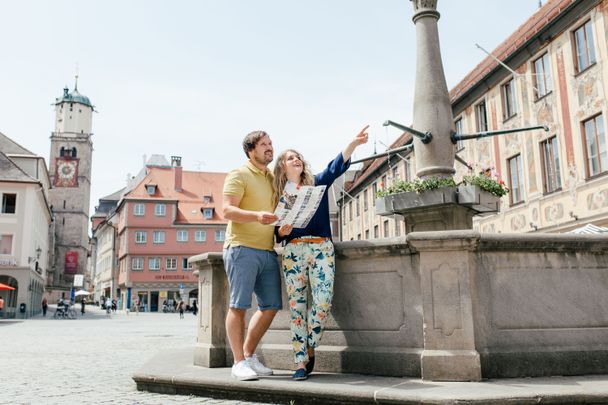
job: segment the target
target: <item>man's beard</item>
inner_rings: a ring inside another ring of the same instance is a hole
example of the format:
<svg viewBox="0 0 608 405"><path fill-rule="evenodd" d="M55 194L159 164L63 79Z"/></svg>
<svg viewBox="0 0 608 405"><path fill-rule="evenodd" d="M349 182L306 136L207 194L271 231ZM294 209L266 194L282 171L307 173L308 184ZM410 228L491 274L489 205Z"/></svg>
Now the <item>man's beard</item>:
<svg viewBox="0 0 608 405"><path fill-rule="evenodd" d="M259 164L266 165L273 161L273 156L272 152L268 158L266 157L267 155L265 152L264 155L262 157L254 156L255 161Z"/></svg>

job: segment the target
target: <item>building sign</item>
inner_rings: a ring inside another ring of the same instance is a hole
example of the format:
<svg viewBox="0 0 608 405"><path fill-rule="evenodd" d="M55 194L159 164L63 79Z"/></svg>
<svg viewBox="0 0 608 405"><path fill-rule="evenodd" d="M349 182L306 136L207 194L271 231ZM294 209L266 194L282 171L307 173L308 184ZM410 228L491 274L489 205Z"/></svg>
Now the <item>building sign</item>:
<svg viewBox="0 0 608 405"><path fill-rule="evenodd" d="M158 280L177 280L186 279L188 278L184 275L179 275L175 274L177 275L155 275L155 279Z"/></svg>
<svg viewBox="0 0 608 405"><path fill-rule="evenodd" d="M17 261L15 257L11 256L6 256L0 255L0 266L17 266Z"/></svg>
<svg viewBox="0 0 608 405"><path fill-rule="evenodd" d="M84 275L80 274L76 274L74 277L74 281L73 285L76 287L82 287L83 285L84 279Z"/></svg>
<svg viewBox="0 0 608 405"><path fill-rule="evenodd" d="M78 252L76 251L67 251L65 254L65 262L64 273L67 274L76 274L78 269Z"/></svg>

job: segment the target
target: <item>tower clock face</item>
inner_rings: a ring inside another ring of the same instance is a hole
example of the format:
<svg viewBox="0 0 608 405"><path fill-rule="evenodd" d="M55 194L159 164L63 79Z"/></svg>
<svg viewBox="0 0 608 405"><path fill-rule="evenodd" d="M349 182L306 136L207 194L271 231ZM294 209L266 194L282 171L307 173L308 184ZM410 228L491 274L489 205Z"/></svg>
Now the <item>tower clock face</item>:
<svg viewBox="0 0 608 405"><path fill-rule="evenodd" d="M68 159L56 158L56 173L55 178L54 185L58 187L78 187L78 177L77 173L78 169L78 159Z"/></svg>

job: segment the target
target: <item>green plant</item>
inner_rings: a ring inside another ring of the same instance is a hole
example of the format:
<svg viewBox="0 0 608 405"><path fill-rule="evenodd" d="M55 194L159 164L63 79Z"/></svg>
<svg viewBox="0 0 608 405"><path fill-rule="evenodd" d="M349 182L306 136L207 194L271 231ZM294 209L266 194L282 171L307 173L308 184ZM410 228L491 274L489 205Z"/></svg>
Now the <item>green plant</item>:
<svg viewBox="0 0 608 405"><path fill-rule="evenodd" d="M412 181L407 181L399 180L395 181L388 187L384 189L384 184L381 184L381 188L377 193L377 197L385 197L385 196L402 192L409 192L413 191L420 194L426 191L444 187L456 187L456 184L452 177L432 177L431 178L421 179L416 179Z"/></svg>
<svg viewBox="0 0 608 405"><path fill-rule="evenodd" d="M490 193L498 197L502 197L511 191L505 186L504 181L495 178L486 170L477 175L473 174L463 176L462 184L471 185L476 185L481 189Z"/></svg>

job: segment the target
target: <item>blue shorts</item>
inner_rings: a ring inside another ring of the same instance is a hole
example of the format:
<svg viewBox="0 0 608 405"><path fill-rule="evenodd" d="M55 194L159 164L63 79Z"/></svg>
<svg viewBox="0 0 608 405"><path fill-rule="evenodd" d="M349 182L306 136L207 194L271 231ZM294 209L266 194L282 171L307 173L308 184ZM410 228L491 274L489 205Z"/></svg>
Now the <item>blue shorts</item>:
<svg viewBox="0 0 608 405"><path fill-rule="evenodd" d="M277 255L274 251L269 251L240 246L230 246L222 252L229 285L230 297L230 308L243 309L251 309L252 293L255 293L259 310L277 310L282 309L282 301L280 273Z"/></svg>

